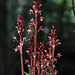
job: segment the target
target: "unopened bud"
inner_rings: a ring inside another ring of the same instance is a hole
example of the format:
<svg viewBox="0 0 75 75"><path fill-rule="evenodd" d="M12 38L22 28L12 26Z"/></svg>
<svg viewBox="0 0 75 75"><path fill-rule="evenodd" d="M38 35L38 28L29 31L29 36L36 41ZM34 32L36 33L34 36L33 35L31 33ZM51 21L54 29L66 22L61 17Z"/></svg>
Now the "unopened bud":
<svg viewBox="0 0 75 75"><path fill-rule="evenodd" d="M14 37L12 38L15 40L18 38Z"/></svg>

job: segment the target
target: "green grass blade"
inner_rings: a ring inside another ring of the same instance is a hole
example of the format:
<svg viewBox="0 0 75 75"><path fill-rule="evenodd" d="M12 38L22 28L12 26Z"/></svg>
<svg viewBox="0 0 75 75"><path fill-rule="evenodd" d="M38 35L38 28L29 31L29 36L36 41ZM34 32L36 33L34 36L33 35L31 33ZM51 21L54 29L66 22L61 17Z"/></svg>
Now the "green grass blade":
<svg viewBox="0 0 75 75"><path fill-rule="evenodd" d="M24 73L25 75L29 75L31 74L24 71Z"/></svg>

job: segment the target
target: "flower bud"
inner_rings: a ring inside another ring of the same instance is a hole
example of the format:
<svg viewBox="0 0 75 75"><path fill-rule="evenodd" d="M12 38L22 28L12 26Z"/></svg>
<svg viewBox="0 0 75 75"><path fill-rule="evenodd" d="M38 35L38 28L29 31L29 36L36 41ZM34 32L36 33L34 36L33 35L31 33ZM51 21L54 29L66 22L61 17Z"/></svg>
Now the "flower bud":
<svg viewBox="0 0 75 75"><path fill-rule="evenodd" d="M63 56L59 53L57 55L57 57L61 58L59 57Z"/></svg>
<svg viewBox="0 0 75 75"><path fill-rule="evenodd" d="M44 17L42 15L40 18L41 23L44 19Z"/></svg>
<svg viewBox="0 0 75 75"><path fill-rule="evenodd" d="M18 38L14 37L12 38L15 40Z"/></svg>
<svg viewBox="0 0 75 75"><path fill-rule="evenodd" d="M54 74L57 75L58 71L56 70L55 69Z"/></svg>
<svg viewBox="0 0 75 75"><path fill-rule="evenodd" d="M32 33L32 31L30 27L27 31L28 33Z"/></svg>
<svg viewBox="0 0 75 75"><path fill-rule="evenodd" d="M42 5L43 4L39 4L38 7L41 7Z"/></svg>
<svg viewBox="0 0 75 75"><path fill-rule="evenodd" d="M34 4L32 7L34 10L36 8Z"/></svg>
<svg viewBox="0 0 75 75"><path fill-rule="evenodd" d="M26 50L26 52L29 56L29 50Z"/></svg>
<svg viewBox="0 0 75 75"><path fill-rule="evenodd" d="M27 37L23 37L23 41L27 41Z"/></svg>
<svg viewBox="0 0 75 75"><path fill-rule="evenodd" d="M29 63L29 60L26 59L25 62L28 63Z"/></svg>

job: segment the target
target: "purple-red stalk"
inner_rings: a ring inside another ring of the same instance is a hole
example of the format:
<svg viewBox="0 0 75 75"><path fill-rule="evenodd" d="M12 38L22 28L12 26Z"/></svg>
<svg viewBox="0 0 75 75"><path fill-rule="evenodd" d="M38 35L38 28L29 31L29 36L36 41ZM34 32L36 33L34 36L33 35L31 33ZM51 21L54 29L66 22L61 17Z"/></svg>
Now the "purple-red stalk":
<svg viewBox="0 0 75 75"><path fill-rule="evenodd" d="M31 15L32 13L35 17L35 19L32 18L30 21L32 21L28 24L30 25L28 30L26 31L31 34L32 34L32 29L30 27L31 25L34 29L34 36L33 34L34 39L34 43L33 43L34 49L32 53L32 50L33 48L31 48L32 44L31 42L33 41L30 41L30 46L29 50L31 51L26 50L28 51L26 51L30 57L30 64L28 60L25 61L28 63L28 67L29 69L30 75L35 75L35 72L39 72L38 73L38 75L48 74L47 73L50 75L51 72L52 74L53 75L55 73L56 75L57 71L55 70L54 69L54 62L58 60L56 58L62 55L60 54L58 54L55 58L54 56L55 46L56 46L61 43L59 42L58 38L56 41L56 35L55 37L56 30L55 26L51 26L54 28L51 30L51 33L49 37L48 35L49 41L48 40L49 49L48 47L49 51L48 53L47 50L44 50L44 45L45 47L44 42L40 42L40 46L38 45L37 44L37 33L42 30L44 29L42 28L44 27L40 26L38 32L37 30L37 26L40 21L42 22L44 19L42 15L39 19L39 21L37 20L38 16L39 13L41 16L41 12L43 11L39 11L38 8L39 8L43 5L42 4L38 4L38 0L34 0L33 3L34 1L34 5L32 6L33 10L31 8L29 11ZM44 54L45 51L46 54ZM30 35L30 37L29 40L31 37ZM37 67L37 71L36 70Z"/></svg>
<svg viewBox="0 0 75 75"><path fill-rule="evenodd" d="M38 12L37 5L37 1L39 0L35 0L35 8L36 6L35 11L35 27L34 40L34 57L35 55L34 59L34 63L33 66L34 64L33 71L34 69L33 75L35 75L35 71L36 59L36 54L37 42L37 17L38 13L36 12Z"/></svg>
<svg viewBox="0 0 75 75"><path fill-rule="evenodd" d="M22 46L21 41L22 43L22 38L20 34L20 52L21 64L21 71L22 75L24 75L24 71L23 68L24 70L23 65L23 55L22 50Z"/></svg>
<svg viewBox="0 0 75 75"><path fill-rule="evenodd" d="M24 70L23 65L23 58L22 47L24 43L24 41L25 41L27 37L24 37L22 42L22 35L24 31L25 28L21 28L23 27L23 24L21 16L19 15L17 19L17 26L14 27L16 28L20 38L20 41L18 41L16 37L13 37L13 39L17 41L19 44L19 45L14 49L16 53L18 51L20 53L21 65L21 75L24 75L24 71L23 68Z"/></svg>

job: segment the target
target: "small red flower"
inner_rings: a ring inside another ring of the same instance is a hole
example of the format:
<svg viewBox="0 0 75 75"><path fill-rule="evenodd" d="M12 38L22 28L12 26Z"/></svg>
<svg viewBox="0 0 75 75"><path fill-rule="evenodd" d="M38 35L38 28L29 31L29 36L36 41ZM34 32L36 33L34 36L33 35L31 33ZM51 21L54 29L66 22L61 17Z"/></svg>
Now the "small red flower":
<svg viewBox="0 0 75 75"><path fill-rule="evenodd" d="M28 33L32 33L32 31L30 27L27 31Z"/></svg>
<svg viewBox="0 0 75 75"><path fill-rule="evenodd" d="M41 23L44 19L44 17L42 15L40 18Z"/></svg>

